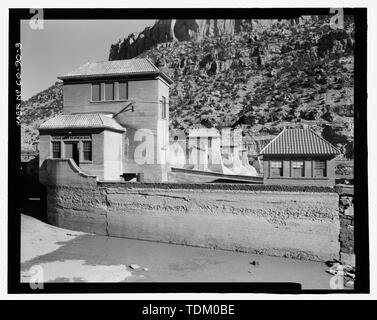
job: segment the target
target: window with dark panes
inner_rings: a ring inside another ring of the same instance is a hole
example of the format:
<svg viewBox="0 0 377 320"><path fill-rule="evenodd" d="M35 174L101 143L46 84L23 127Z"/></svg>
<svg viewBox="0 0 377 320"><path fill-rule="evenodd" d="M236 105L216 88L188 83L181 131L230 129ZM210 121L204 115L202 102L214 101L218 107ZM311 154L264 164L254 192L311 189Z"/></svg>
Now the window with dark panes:
<svg viewBox="0 0 377 320"><path fill-rule="evenodd" d="M314 163L314 177L326 177L327 175L327 171L326 160L315 160Z"/></svg>
<svg viewBox="0 0 377 320"><path fill-rule="evenodd" d="M61 158L61 145L60 141L58 142L52 142L52 152L53 158Z"/></svg>
<svg viewBox="0 0 377 320"><path fill-rule="evenodd" d="M97 84L92 84L92 101L100 101L101 99L101 84L99 83L95 83Z"/></svg>
<svg viewBox="0 0 377 320"><path fill-rule="evenodd" d="M105 83L105 100L114 100L114 83Z"/></svg>
<svg viewBox="0 0 377 320"><path fill-rule="evenodd" d="M167 115L167 108L166 97L162 96L162 108L161 117L162 119L166 119Z"/></svg>
<svg viewBox="0 0 377 320"><path fill-rule="evenodd" d="M293 160L292 163L292 176L295 177L304 177L304 161L302 160Z"/></svg>
<svg viewBox="0 0 377 320"><path fill-rule="evenodd" d="M283 161L281 160L271 160L270 165L270 170L271 176L283 176Z"/></svg>
<svg viewBox="0 0 377 320"><path fill-rule="evenodd" d="M92 142L90 141L83 141L83 160L86 161L92 161Z"/></svg>
<svg viewBox="0 0 377 320"><path fill-rule="evenodd" d="M119 82L119 100L127 100L128 98L128 83L126 82Z"/></svg>

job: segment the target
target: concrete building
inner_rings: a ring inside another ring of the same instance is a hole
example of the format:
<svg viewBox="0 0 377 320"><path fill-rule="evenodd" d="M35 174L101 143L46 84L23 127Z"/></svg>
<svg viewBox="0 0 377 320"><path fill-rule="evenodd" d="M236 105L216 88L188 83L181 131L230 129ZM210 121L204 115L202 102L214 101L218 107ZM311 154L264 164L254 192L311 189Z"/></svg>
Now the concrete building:
<svg viewBox="0 0 377 320"><path fill-rule="evenodd" d="M203 128L191 128L187 136L182 132L178 133L172 132L170 159L169 160L172 167L219 173L229 175L259 176L254 167L250 166L247 156L246 150L243 146L242 135L242 129L223 128L220 133L217 128Z"/></svg>
<svg viewBox="0 0 377 320"><path fill-rule="evenodd" d="M255 168L249 164L249 162L246 145L243 140L242 128L237 128L225 127L221 129L221 152L224 164L230 171L237 175L254 176L259 176Z"/></svg>
<svg viewBox="0 0 377 320"><path fill-rule="evenodd" d="M223 173L223 165L221 157L220 148L220 135L217 129L213 128L198 128L190 130L188 135L189 159L189 163L194 165L193 169L197 170L206 171L210 171Z"/></svg>
<svg viewBox="0 0 377 320"><path fill-rule="evenodd" d="M120 176L123 172L123 163L122 158L124 146L124 135L126 131L121 125L109 116L97 113L95 114L82 114L60 115L48 120L41 125L39 129L40 133L40 159L41 165L47 158L71 158L82 171L88 174L97 176L101 180L119 180Z"/></svg>
<svg viewBox="0 0 377 320"><path fill-rule="evenodd" d="M264 183L278 185L284 184L291 185L304 185L335 186L335 163L334 158L339 152L334 146L311 130L309 129L285 129L259 152L263 157L263 165Z"/></svg>
<svg viewBox="0 0 377 320"><path fill-rule="evenodd" d="M90 175L95 175L101 180L120 180L124 177L140 176L144 182L160 182L167 181L167 154L169 134L169 87L172 83L171 79L161 71L148 59L131 59L125 60L88 63L65 75L58 78L63 81L63 114L47 121L40 126L40 167L43 172L42 163L49 158L72 158L80 169Z"/></svg>

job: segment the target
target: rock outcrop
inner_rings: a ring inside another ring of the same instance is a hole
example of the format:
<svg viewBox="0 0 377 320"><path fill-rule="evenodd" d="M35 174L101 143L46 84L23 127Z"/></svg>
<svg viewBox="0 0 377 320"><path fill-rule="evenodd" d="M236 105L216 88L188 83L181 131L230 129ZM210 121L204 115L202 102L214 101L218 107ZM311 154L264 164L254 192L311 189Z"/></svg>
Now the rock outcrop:
<svg viewBox="0 0 377 320"><path fill-rule="evenodd" d="M240 23L236 24L236 20L222 20L218 19L214 20L197 20L187 19L175 20L159 20L151 27L147 27L140 33L133 33L126 38L111 46L109 60L129 59L134 57L145 51L154 47L158 44L175 41L185 41L198 40L209 36L228 35L232 35L239 31L240 27Z"/></svg>
<svg viewBox="0 0 377 320"><path fill-rule="evenodd" d="M313 17L303 17L296 20L258 19L214 19L196 20L192 19L166 20L158 20L152 27L148 27L139 33L132 33L126 38L111 46L109 60L130 59L158 45L158 44L176 41L197 41L207 37L220 36L231 36L245 32L250 32L255 34L255 39L258 39L258 34L268 30L273 26L277 25L278 27L285 26L294 25Z"/></svg>
<svg viewBox="0 0 377 320"><path fill-rule="evenodd" d="M21 102L22 111L21 126L21 148L23 152L27 152L35 150L34 144L38 142L39 138L38 131L38 126L44 121L61 113L63 108L63 87L61 82L56 82L55 84L30 98L30 99Z"/></svg>

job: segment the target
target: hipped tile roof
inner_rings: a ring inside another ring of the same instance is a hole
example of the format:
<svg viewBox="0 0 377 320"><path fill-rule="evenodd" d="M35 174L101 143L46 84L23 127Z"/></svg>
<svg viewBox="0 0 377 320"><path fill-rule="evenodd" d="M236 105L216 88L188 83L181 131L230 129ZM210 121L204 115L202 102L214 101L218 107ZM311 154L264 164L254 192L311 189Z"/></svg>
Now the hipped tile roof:
<svg viewBox="0 0 377 320"><path fill-rule="evenodd" d="M263 155L335 155L339 153L339 150L335 148L332 144L309 129L285 129L261 150L260 154Z"/></svg>
<svg viewBox="0 0 377 320"><path fill-rule="evenodd" d="M110 76L130 75L145 74L159 74L166 79L171 83L172 81L169 77L159 70L149 59L139 58L132 59L108 61L92 62L88 62L74 70L64 75L57 78L64 80L86 78L90 78Z"/></svg>
<svg viewBox="0 0 377 320"><path fill-rule="evenodd" d="M48 120L41 124L39 128L40 130L55 129L108 129L118 131L125 131L125 129L114 119L108 116L98 113L93 114L81 114L63 115L59 115Z"/></svg>

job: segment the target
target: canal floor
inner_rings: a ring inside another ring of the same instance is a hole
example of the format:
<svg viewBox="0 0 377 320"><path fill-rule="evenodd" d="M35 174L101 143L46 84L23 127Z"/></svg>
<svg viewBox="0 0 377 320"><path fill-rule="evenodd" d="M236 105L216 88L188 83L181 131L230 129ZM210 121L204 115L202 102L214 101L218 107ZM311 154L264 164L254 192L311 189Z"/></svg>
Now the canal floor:
<svg viewBox="0 0 377 320"><path fill-rule="evenodd" d="M44 282L291 282L300 283L303 289L330 289L329 284L331 275L326 272L328 268L325 264L320 262L306 261L236 252L210 249L154 242L94 235L54 227L29 216L22 215L21 224L21 282L29 282L34 271L42 269Z"/></svg>

